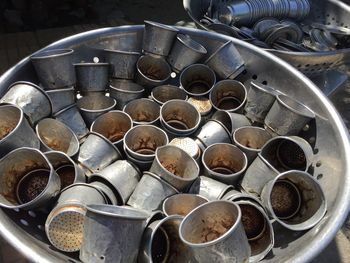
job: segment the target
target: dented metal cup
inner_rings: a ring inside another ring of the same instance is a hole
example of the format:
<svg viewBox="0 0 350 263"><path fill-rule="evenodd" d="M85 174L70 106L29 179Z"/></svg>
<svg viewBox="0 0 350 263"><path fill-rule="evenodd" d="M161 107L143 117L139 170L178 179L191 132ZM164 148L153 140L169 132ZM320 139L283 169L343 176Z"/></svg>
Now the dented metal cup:
<svg viewBox="0 0 350 263"><path fill-rule="evenodd" d="M205 64L212 68L219 77L223 79L233 79L239 75L245 69L243 60L240 54L234 45L232 41L228 41L218 48L205 62Z"/></svg>
<svg viewBox="0 0 350 263"><path fill-rule="evenodd" d="M272 218L284 227L294 231L301 231L309 229L316 225L323 217L327 209L324 193L319 183L307 172L293 170L282 173L265 185L261 195L262 202Z"/></svg>
<svg viewBox="0 0 350 263"><path fill-rule="evenodd" d="M245 86L241 82L234 80L224 80L217 82L211 91L209 97L211 102L213 106L216 110L224 110L230 112L243 112L243 108L246 102L247 92Z"/></svg>
<svg viewBox="0 0 350 263"><path fill-rule="evenodd" d="M191 104L197 109L201 116L201 121L200 125L205 124L211 117L213 113L213 108L211 103L209 99L205 96L200 96L202 97L191 97L186 100Z"/></svg>
<svg viewBox="0 0 350 263"><path fill-rule="evenodd" d="M40 142L24 115L23 110L19 107L15 105L0 105L0 158L1 158L8 153L13 150L22 147L30 147L40 149Z"/></svg>
<svg viewBox="0 0 350 263"><path fill-rule="evenodd" d="M216 77L214 71L206 65L202 64L192 64L183 70L180 76L180 86L185 90L188 95L193 96L204 96L209 94L214 85L216 81Z"/></svg>
<svg viewBox="0 0 350 263"><path fill-rule="evenodd" d="M16 105L22 109L25 114L28 118L31 124L34 125L40 120L51 115L52 113L52 106L51 101L48 95L38 86L32 83L23 81L19 81L12 84L9 88L5 95L1 98L0 103L7 103Z"/></svg>
<svg viewBox="0 0 350 263"><path fill-rule="evenodd" d="M0 206L4 208L19 209L23 209L27 210L32 209L44 208L49 205L52 200L57 196L60 190L60 179L53 167L45 155L38 150L33 148L22 147L14 150L0 160L0 174L1 178L0 183Z"/></svg>
<svg viewBox="0 0 350 263"><path fill-rule="evenodd" d="M84 232L82 246L80 252L80 259L84 262L97 262L102 260L107 263L122 262L136 262L141 240L149 215L147 212L124 206L100 205L88 205L84 225ZM127 245L124 244L127 240Z"/></svg>
<svg viewBox="0 0 350 263"><path fill-rule="evenodd" d="M76 104L73 104L63 109L53 115L54 118L60 121L66 125L75 133L79 140L86 136L89 131L83 118L82 117Z"/></svg>
<svg viewBox="0 0 350 263"><path fill-rule="evenodd" d="M108 76L110 64L106 63L77 63L74 64L76 76L76 86L78 90L81 94L85 94L89 92L104 92L108 87Z"/></svg>
<svg viewBox="0 0 350 263"><path fill-rule="evenodd" d="M128 200L127 204L135 208L142 209L149 211L155 211L160 208L163 201L168 197L179 193L178 190L162 179L158 176L150 172L144 172L144 173L134 191Z"/></svg>
<svg viewBox="0 0 350 263"><path fill-rule="evenodd" d="M136 67L136 82L142 86L149 88L162 85L170 78L171 70L169 65L166 60L160 57L154 57L149 55L145 55L140 57L137 62Z"/></svg>
<svg viewBox="0 0 350 263"><path fill-rule="evenodd" d="M202 163L204 167L204 174L207 176L227 184L235 184L239 181L247 167L247 163L248 164L246 155L237 147L231 144L222 143L218 143L212 145L205 149L202 156Z"/></svg>
<svg viewBox="0 0 350 263"><path fill-rule="evenodd" d="M178 73L188 66L195 63L201 59L208 51L200 44L192 39L190 36L182 34L178 34L167 59L173 70Z"/></svg>
<svg viewBox="0 0 350 263"><path fill-rule="evenodd" d="M179 230L181 241L191 248L195 259L199 262L226 262L230 261L243 262L248 262L251 252L249 244L241 222L242 214L240 208L232 202L226 201L212 201L199 206L186 216L181 223Z"/></svg>
<svg viewBox="0 0 350 263"><path fill-rule="evenodd" d="M56 89L75 85L76 80L75 73L73 63L73 55L74 51L71 49L55 49L36 53L30 57L31 60L37 74L39 80L43 87L48 90L52 89Z"/></svg>
<svg viewBox="0 0 350 263"><path fill-rule="evenodd" d="M158 103L159 105L163 105L165 103L170 100L176 99L181 100L187 100L187 96L186 92L182 89L176 86L170 85L164 85L153 88L151 94L152 99Z"/></svg>
<svg viewBox="0 0 350 263"><path fill-rule="evenodd" d="M142 48L145 53L149 53L161 56L167 56L169 53L178 32L178 30L174 27L155 22L151 21L144 21L145 24L143 36L143 43Z"/></svg>
<svg viewBox="0 0 350 263"><path fill-rule="evenodd" d="M54 119L47 118L42 120L37 124L36 128L36 132L37 136L40 140L41 144L40 148L43 152L52 150L59 151L66 153L68 156L72 157L76 156L79 150L79 143L78 139L72 130L63 123L59 121Z"/></svg>
<svg viewBox="0 0 350 263"><path fill-rule="evenodd" d="M132 51L128 51L116 50L105 49L103 52L106 60L111 66L111 73L112 78L124 79L128 79L132 80L134 77L136 68L136 64L141 54L142 53Z"/></svg>
<svg viewBox="0 0 350 263"><path fill-rule="evenodd" d="M196 161L186 152L180 148L172 145L165 145L167 146L157 147L156 152L155 158L149 172L156 174L180 191L186 191L193 182L198 178L200 170L198 165Z"/></svg>
<svg viewBox="0 0 350 263"><path fill-rule="evenodd" d="M110 97L114 98L115 99L117 103L116 107L120 110L122 110L127 103L136 99L142 98L145 90L143 87L129 80L117 79L112 79L110 83L109 89Z"/></svg>
<svg viewBox="0 0 350 263"><path fill-rule="evenodd" d="M202 204L209 202L207 201L209 200L204 197L196 194L190 194L185 193L181 194L177 194L170 197L164 200L163 205L163 211L166 216L176 215L185 216L197 207L201 205Z"/></svg>
<svg viewBox="0 0 350 263"><path fill-rule="evenodd" d="M304 127L308 122L315 118L315 113L305 105L285 95L277 95L276 100L272 106L266 117L264 122L265 128L273 134L282 135L297 135Z"/></svg>
<svg viewBox="0 0 350 263"><path fill-rule="evenodd" d="M136 99L127 103L123 109L124 113L125 112L132 118L133 122L135 125L140 124L157 124L159 120L160 114L160 106L155 102L149 99L145 98L139 98L141 99Z"/></svg>
<svg viewBox="0 0 350 263"><path fill-rule="evenodd" d="M100 96L87 96L80 98L77 102L77 107L78 107L83 118L86 124L87 124L89 128L96 118L105 113L109 111L114 109L116 105L116 101L113 98L102 95Z"/></svg>
<svg viewBox="0 0 350 263"><path fill-rule="evenodd" d="M69 87L67 88L51 90L46 90L46 92L50 99L52 104L52 114L54 114L59 111L75 103L76 97L75 91L74 87Z"/></svg>
<svg viewBox="0 0 350 263"><path fill-rule="evenodd" d="M200 176L192 185L190 189L189 188L189 193L196 194L202 196L210 201L219 200L229 191L234 189L232 185L228 185L208 177L204 176Z"/></svg>

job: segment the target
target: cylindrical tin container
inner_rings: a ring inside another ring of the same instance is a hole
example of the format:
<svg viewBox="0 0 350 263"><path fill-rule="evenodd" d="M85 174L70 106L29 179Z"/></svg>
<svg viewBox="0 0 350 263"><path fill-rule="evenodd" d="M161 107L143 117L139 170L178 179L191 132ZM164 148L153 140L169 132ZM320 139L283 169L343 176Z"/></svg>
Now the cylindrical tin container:
<svg viewBox="0 0 350 263"><path fill-rule="evenodd" d="M191 97L186 100L191 104L197 109L201 116L201 121L200 125L203 125L209 120L213 113L213 108L209 98L205 97L206 96L203 96L199 97Z"/></svg>
<svg viewBox="0 0 350 263"><path fill-rule="evenodd" d="M92 186L93 186L101 191L105 197L107 201L106 204L115 205L122 205L122 203L120 199L116 196L112 188L108 182L106 181L101 180L99 181L94 181L89 184Z"/></svg>
<svg viewBox="0 0 350 263"><path fill-rule="evenodd" d="M135 125L140 124L157 124L159 120L160 114L160 106L155 102L149 99L145 98L139 98L141 99L136 99L127 103L123 109L123 111L127 113L132 119Z"/></svg>
<svg viewBox="0 0 350 263"><path fill-rule="evenodd" d="M185 216L188 214L197 207L203 204L208 202L208 199L199 195L193 194L187 194L183 193L185 194L178 194L171 196L164 200L163 205L163 211L166 216L177 215Z"/></svg>
<svg viewBox="0 0 350 263"><path fill-rule="evenodd" d="M129 51L115 50L111 50L105 49L104 52L105 57L107 62L109 62L111 67L111 73L112 78L123 79L130 79L130 80L134 79L136 64L141 54L139 52Z"/></svg>
<svg viewBox="0 0 350 263"><path fill-rule="evenodd" d="M226 193L226 194L221 197L221 200L227 200L236 202L237 201L247 201L254 202L259 205L262 206L260 199L255 195L250 194L243 191L240 192L240 191L233 189L227 192Z"/></svg>
<svg viewBox="0 0 350 263"><path fill-rule="evenodd" d="M211 178L204 176L200 176L192 185L190 189L189 188L189 193L196 194L197 194L209 200L209 201L213 201L221 199L227 192L234 189L232 185L228 185L220 182Z"/></svg>
<svg viewBox="0 0 350 263"><path fill-rule="evenodd" d="M173 145L178 147L185 151L186 152L195 160L196 160L198 164L200 161L201 154L201 150L200 148L194 139L187 137L176 137L170 141L169 145Z"/></svg>
<svg viewBox="0 0 350 263"><path fill-rule="evenodd" d="M152 99L158 103L159 105L163 105L166 102L173 99L183 100L187 100L187 96L186 92L182 89L176 86L170 85L164 85L153 88L151 94Z"/></svg>
<svg viewBox="0 0 350 263"><path fill-rule="evenodd" d="M221 123L229 132L230 134L230 136L233 131L233 119L231 115L233 114L226 111L220 110L218 110L212 115L211 120L214 120Z"/></svg>
<svg viewBox="0 0 350 263"><path fill-rule="evenodd" d="M231 119L232 129L232 133L234 133L236 129L246 126L250 126L252 125L250 121L245 115L237 113L229 113L230 119Z"/></svg>
<svg viewBox="0 0 350 263"><path fill-rule="evenodd" d="M126 159L135 165L140 171L144 172L149 170L153 162L153 158L152 160L143 160L134 158L132 155L130 155L126 149L125 145L123 145L124 152L126 156Z"/></svg>
<svg viewBox="0 0 350 263"><path fill-rule="evenodd" d="M78 90L83 94L89 92L104 92L108 87L108 83L109 63L78 63L74 64L75 68L76 78L76 85Z"/></svg>
<svg viewBox="0 0 350 263"><path fill-rule="evenodd" d="M46 90L46 93L49 97L51 101L52 105L52 114L54 114L59 111L75 103L76 98L75 91L74 87L69 87L67 88L58 89L52 90Z"/></svg>
<svg viewBox="0 0 350 263"><path fill-rule="evenodd" d="M143 97L143 92L144 94L145 89L141 86L140 85L128 80L118 79L112 79L109 88L110 97L111 97L115 99L117 103L116 107L118 108L116 109L122 110L127 103L129 102Z"/></svg>

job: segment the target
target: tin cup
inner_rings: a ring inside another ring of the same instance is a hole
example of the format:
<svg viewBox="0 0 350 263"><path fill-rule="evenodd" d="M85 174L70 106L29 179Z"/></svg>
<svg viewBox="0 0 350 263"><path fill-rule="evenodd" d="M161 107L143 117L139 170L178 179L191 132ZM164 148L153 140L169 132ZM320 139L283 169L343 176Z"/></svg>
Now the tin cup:
<svg viewBox="0 0 350 263"><path fill-rule="evenodd" d="M143 87L129 80L117 79L112 79L110 83L109 89L110 97L114 98L115 99L117 103L116 108L120 110L122 110L127 103L129 102L143 97L143 94L145 90Z"/></svg>
<svg viewBox="0 0 350 263"><path fill-rule="evenodd" d="M211 117L213 113L213 108L209 98L205 97L206 96L203 96L199 97L190 97L186 100L191 104L197 109L201 116L201 121L200 126L201 126L207 122Z"/></svg>
<svg viewBox="0 0 350 263"><path fill-rule="evenodd" d="M30 147L40 149L40 142L25 116L22 109L15 105L0 105L0 158L1 158L13 150L22 147Z"/></svg>
<svg viewBox="0 0 350 263"><path fill-rule="evenodd" d="M60 121L70 128L75 134L79 140L86 136L89 131L84 120L80 113L78 108L77 108L76 104L73 104L63 109L53 115L54 118Z"/></svg>
<svg viewBox="0 0 350 263"><path fill-rule="evenodd" d="M127 103L123 109L123 111L129 115L133 121L134 125L143 124L157 124L159 120L160 114L160 106L155 102L149 99L145 98L139 98L141 99L136 99Z"/></svg>
<svg viewBox="0 0 350 263"><path fill-rule="evenodd" d="M152 160L143 160L134 158L132 155L130 155L126 149L125 145L123 145L124 152L127 160L134 164L140 171L144 172L149 170L153 162L153 158Z"/></svg>
<svg viewBox="0 0 350 263"><path fill-rule="evenodd" d="M198 111L193 105L186 101L180 100L171 100L162 105L160 112L160 121L163 128L170 133L176 136L186 136L191 134L195 132L199 126L201 119L200 113Z"/></svg>
<svg viewBox="0 0 350 263"><path fill-rule="evenodd" d="M92 124L90 130L97 133L101 134L109 140L117 147L120 152L123 152L123 139L127 131L131 129L133 125L132 120L129 115L124 112L116 110L114 110L103 114L97 118Z"/></svg>
<svg viewBox="0 0 350 263"><path fill-rule="evenodd" d="M79 151L78 160L79 164L84 170L86 175L88 176L101 170L109 165L115 161L121 158L121 155L118 149L107 139L103 136L97 133L93 132L89 132L89 133L84 142L81 146Z"/></svg>
<svg viewBox="0 0 350 263"><path fill-rule="evenodd" d="M186 191L194 181L198 178L200 170L198 165L196 161L186 152L178 147L171 145L165 145L167 146L158 147L156 151L156 155L149 172L155 173L170 184L180 191Z"/></svg>
<svg viewBox="0 0 350 263"><path fill-rule="evenodd" d="M273 134L282 135L297 135L309 121L315 118L315 113L305 105L285 95L277 95L276 100L272 106L266 117L264 122L265 128Z"/></svg>
<svg viewBox="0 0 350 263"><path fill-rule="evenodd" d="M233 79L239 75L245 69L243 60L238 51L234 45L232 41L227 41L214 52L205 62L205 64L212 68L219 77L223 79Z"/></svg>
<svg viewBox="0 0 350 263"><path fill-rule="evenodd" d="M198 163L200 162L201 153L201 149L200 148L194 139L187 137L176 137L170 141L169 145L173 145L178 147L185 151L186 152Z"/></svg>
<svg viewBox="0 0 350 263"><path fill-rule="evenodd" d="M237 113L231 112L229 115L231 120L232 128L232 133L234 133L236 129L246 126L251 126L252 124L248 118L245 115Z"/></svg>
<svg viewBox="0 0 350 263"><path fill-rule="evenodd" d="M241 82L234 80L223 80L216 83L210 93L209 97L211 102L213 106L216 110L224 110L230 112L243 112L243 108L246 101L247 93L245 86Z"/></svg>
<svg viewBox="0 0 350 263"><path fill-rule="evenodd" d="M204 176L200 176L191 186L190 190L189 188L189 193L193 194L197 194L209 200L209 201L213 201L221 199L227 192L234 189L232 185L228 185L208 177Z"/></svg>
<svg viewBox="0 0 350 263"><path fill-rule="evenodd" d="M86 96L81 98L77 101L77 105L86 124L87 124L89 128L96 118L105 113L109 111L114 109L116 105L116 101L113 98L102 95L98 95L100 96Z"/></svg>
<svg viewBox="0 0 350 263"><path fill-rule="evenodd" d="M79 143L78 139L72 130L60 121L53 119L47 118L42 120L37 124L36 129L36 133L41 143L40 148L42 152L54 150L63 152L67 154L68 156L73 157L77 155L79 150Z"/></svg>
<svg viewBox="0 0 350 263"><path fill-rule="evenodd" d="M229 132L231 134L233 130L233 121L231 115L232 114L234 114L223 110L218 110L212 115L211 120L214 120L222 124Z"/></svg>
<svg viewBox="0 0 350 263"><path fill-rule="evenodd" d="M84 172L68 155L62 152L56 151L49 151L45 153L44 154L49 161L52 165L58 175L60 179L61 185L61 190L70 185L75 183L79 183L80 182L85 183L86 180Z"/></svg>
<svg viewBox="0 0 350 263"><path fill-rule="evenodd" d="M148 53L160 56L167 56L169 53L178 32L178 30L174 27L166 25L151 21L144 21L145 24L143 36L143 43L142 47L143 51L147 54Z"/></svg>
<svg viewBox="0 0 350 263"><path fill-rule="evenodd" d="M178 73L188 66L195 63L201 59L208 51L200 44L192 39L190 36L182 34L178 34L167 59L173 70Z"/></svg>
<svg viewBox="0 0 350 263"><path fill-rule="evenodd" d="M93 186L98 189L102 192L107 201L106 204L115 205L122 205L122 203L120 199L116 196L112 188L113 188L108 182L100 180L101 181L94 181L89 184L92 186Z"/></svg>
<svg viewBox="0 0 350 263"><path fill-rule="evenodd" d="M0 103L5 103L12 104L16 105L21 108L30 121L31 125L34 125L40 120L51 115L52 113L52 106L51 101L48 95L38 86L30 82L20 81L21 82L16 82L11 85L5 95L1 98Z"/></svg>
<svg viewBox="0 0 350 263"><path fill-rule="evenodd" d="M236 184L243 174L247 167L247 158L245 154L237 147L231 144L220 143L214 144L205 149L202 156L202 161L204 168L204 174L207 176L227 184Z"/></svg>
<svg viewBox="0 0 350 263"><path fill-rule="evenodd" d="M84 262L97 262L102 261L107 263L122 262L136 262L141 240L149 215L147 212L124 206L119 207L110 205L103 205L88 205L84 225L84 230L82 246L80 252L80 259ZM127 238L128 245L125 244Z"/></svg>
<svg viewBox="0 0 350 263"><path fill-rule="evenodd" d="M4 208L16 209L23 209L27 210L35 208L44 208L49 205L52 200L57 196L60 190L60 179L53 167L45 155L38 150L33 148L22 147L14 150L0 160L0 173L1 177L0 188L0 206Z"/></svg>
<svg viewBox="0 0 350 263"><path fill-rule="evenodd" d="M199 262L224 262L234 260L237 262L248 262L251 253L249 244L241 222L242 214L238 205L228 201L213 201L199 206L186 216L181 223L179 230L181 241L191 248L195 259Z"/></svg>
<svg viewBox="0 0 350 263"><path fill-rule="evenodd" d="M79 92L83 94L90 92L104 92L108 87L108 83L109 63L77 63L74 64L76 76L76 81L77 81L76 85Z"/></svg>
<svg viewBox="0 0 350 263"><path fill-rule="evenodd" d="M247 201L254 202L260 206L262 206L260 199L254 195L252 195L243 191L240 191L232 189L225 193L226 194L221 197L221 200L226 200L235 202L238 201Z"/></svg>
<svg viewBox="0 0 350 263"><path fill-rule="evenodd" d="M162 179L158 176L150 172L144 172L144 173L131 196L130 197L127 203L127 205L131 206L138 209L143 209L149 211L155 211L159 209L163 201L168 197L179 193L178 190Z"/></svg>
<svg viewBox="0 0 350 263"><path fill-rule="evenodd" d="M326 200L322 189L318 182L308 173L300 171L293 170L282 173L266 184L261 195L262 202L271 217L284 227L293 231L301 231L309 229L316 225L323 217L326 212Z"/></svg>
<svg viewBox="0 0 350 263"><path fill-rule="evenodd" d="M176 86L170 85L164 85L153 88L151 94L152 99L160 105L162 105L166 102L170 100L176 99L181 100L187 100L187 96L186 92L182 89Z"/></svg>
<svg viewBox="0 0 350 263"><path fill-rule="evenodd" d="M73 63L73 53L75 52L71 49L55 49L36 53L30 57L31 60L37 74L39 80L43 87L48 90L52 89L56 89L75 85L76 80L74 68Z"/></svg>
<svg viewBox="0 0 350 263"><path fill-rule="evenodd" d="M188 194L184 193L182 194L178 194L171 196L164 200L163 205L163 211L166 216L176 215L185 216L191 212L194 209L202 204L207 203L208 199L199 195L193 194Z"/></svg>
<svg viewBox="0 0 350 263"><path fill-rule="evenodd" d="M58 250L66 252L76 252L80 250L82 244L84 231L84 221L87 205L92 204L106 204L108 201L102 191L98 188L90 184L80 183L75 183L62 190L55 206L47 217L45 224L45 231L49 241Z"/></svg>
<svg viewBox="0 0 350 263"><path fill-rule="evenodd" d="M162 85L170 78L171 70L169 65L166 60L160 57L154 57L149 55L145 55L140 57L137 62L136 67L137 71L136 72L136 82L142 86L149 88Z"/></svg>
<svg viewBox="0 0 350 263"><path fill-rule="evenodd" d="M75 103L76 97L75 91L74 87L69 87L67 88L58 89L52 90L46 90L46 93L49 97L51 101L52 105L52 113L54 114L59 111Z"/></svg>
<svg viewBox="0 0 350 263"><path fill-rule="evenodd" d="M133 165L129 162L125 160L118 160L100 171L89 178L90 182L99 181L104 182L109 185L112 189L115 195L120 200L119 204L126 204L130 196L136 187L140 179L140 171Z"/></svg>
<svg viewBox="0 0 350 263"><path fill-rule="evenodd" d="M264 120L269 111L276 99L277 91L267 86L261 84L256 81L250 81L250 87L247 93L247 102L244 109L246 116L254 122L260 123L264 123Z"/></svg>
<svg viewBox="0 0 350 263"><path fill-rule="evenodd" d="M248 160L248 164L252 163L267 141L268 141L273 137L263 128L252 126L244 126L235 130L233 134L233 141L246 155Z"/></svg>
<svg viewBox="0 0 350 263"><path fill-rule="evenodd" d="M185 91L189 96L204 96L209 94L214 85L216 81L216 77L214 71L206 65L202 64L192 64L184 69L180 75L180 85Z"/></svg>
<svg viewBox="0 0 350 263"><path fill-rule="evenodd" d="M132 80L133 79L135 74L136 64L141 54L142 53L131 51L114 50L106 49L102 52L104 52L105 58L108 63L110 63L111 67L111 77L113 78L124 79L128 79Z"/></svg>
<svg viewBox="0 0 350 263"><path fill-rule="evenodd" d="M151 223L145 230L143 235L140 249L138 258L138 262L142 263L149 262L193 262L193 256L191 251L189 247L184 244L181 240L179 236L179 227L183 218L182 216L177 215L173 215L165 218L161 220L157 220Z"/></svg>

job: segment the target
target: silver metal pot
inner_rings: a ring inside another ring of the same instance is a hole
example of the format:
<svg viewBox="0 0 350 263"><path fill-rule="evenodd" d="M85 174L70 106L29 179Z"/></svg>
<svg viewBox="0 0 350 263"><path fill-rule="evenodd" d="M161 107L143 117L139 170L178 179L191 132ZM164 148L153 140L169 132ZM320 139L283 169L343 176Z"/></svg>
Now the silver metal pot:
<svg viewBox="0 0 350 263"><path fill-rule="evenodd" d="M76 85L78 90L83 94L89 92L104 92L108 87L108 83L109 63L77 63L74 64L76 76L76 81L77 81Z"/></svg>
<svg viewBox="0 0 350 263"><path fill-rule="evenodd" d="M139 98L141 99L136 99L127 103L123 109L123 111L127 113L132 119L135 125L140 124L157 124L159 120L160 114L160 106L155 102L149 99L145 98Z"/></svg>
<svg viewBox="0 0 350 263"><path fill-rule="evenodd" d="M208 202L208 199L199 195L183 193L184 194L178 194L171 196L164 200L162 209L165 215L167 216L176 215L185 216L188 214L197 207L203 204Z"/></svg>
<svg viewBox="0 0 350 263"><path fill-rule="evenodd" d="M114 98L117 102L117 106L116 104L117 109L122 110L127 103L129 102L143 97L143 94L145 90L143 87L133 82L128 80L118 79L112 79L109 87L110 97Z"/></svg>

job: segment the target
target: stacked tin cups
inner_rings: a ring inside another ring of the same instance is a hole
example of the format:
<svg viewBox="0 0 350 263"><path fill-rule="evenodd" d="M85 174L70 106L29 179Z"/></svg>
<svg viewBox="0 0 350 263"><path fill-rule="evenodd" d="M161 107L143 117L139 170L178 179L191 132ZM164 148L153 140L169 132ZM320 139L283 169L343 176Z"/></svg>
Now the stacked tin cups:
<svg viewBox="0 0 350 263"><path fill-rule="evenodd" d="M51 50L34 54L31 58L37 77L37 84L22 81L12 84L1 99L0 112L1 144L0 151L0 206L4 208L34 210L46 215L45 229L49 242L57 249L68 253L79 251L82 262L227 262L257 262L266 257L274 247L274 229L276 224L292 231L305 231L316 225L326 213L326 203L322 188L313 176L315 139L308 142L305 134L315 128L315 114L306 106L273 88L255 81L246 81L244 61L232 42L220 43L210 55L202 44L173 27L146 21L142 37L128 36L99 50L91 63L78 61L73 50Z"/></svg>

